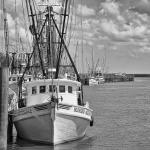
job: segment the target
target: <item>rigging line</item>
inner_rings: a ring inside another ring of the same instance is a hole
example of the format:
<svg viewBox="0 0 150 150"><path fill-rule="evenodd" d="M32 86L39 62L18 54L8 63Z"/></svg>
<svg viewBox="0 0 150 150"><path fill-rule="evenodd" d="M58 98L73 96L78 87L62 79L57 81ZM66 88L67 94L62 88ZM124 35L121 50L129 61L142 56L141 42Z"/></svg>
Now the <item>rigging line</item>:
<svg viewBox="0 0 150 150"><path fill-rule="evenodd" d="M26 4L26 7L28 16L29 16L30 16L28 3L27 0L25 0ZM28 20L29 24L31 24L31 20L30 17L28 17Z"/></svg>
<svg viewBox="0 0 150 150"><path fill-rule="evenodd" d="M37 35L35 24L35 20L34 20L32 7L30 2L32 1L30 0L29 0L29 4L31 13L32 17L31 15L32 19L33 27L35 35L35 39L36 41L39 54L40 62L43 75L44 76L46 76L44 69L43 63L41 55L41 53L39 45L39 41Z"/></svg>
<svg viewBox="0 0 150 150"><path fill-rule="evenodd" d="M6 14L7 16L6 11L5 4L4 0L2 1L3 5L2 3L3 7L3 11L4 25L4 38L5 44L6 58L6 65L9 66L9 51L8 53L9 49L8 47L9 45L8 31L8 25L7 18Z"/></svg>
<svg viewBox="0 0 150 150"><path fill-rule="evenodd" d="M27 25L26 21L27 23L25 16L25 12L24 7L23 0L22 0L22 4L23 12L23 17L25 25L26 31L25 29L27 41L29 46L30 52L31 50L31 43L29 41L29 36L27 30L28 30Z"/></svg>
<svg viewBox="0 0 150 150"><path fill-rule="evenodd" d="M70 12L70 8L71 0L69 0L68 7L67 11L68 9L67 15L68 13L68 15L66 23L65 29L64 33L65 31L65 35L67 35L67 32L69 20ZM66 39L66 36L65 37Z"/></svg>
<svg viewBox="0 0 150 150"><path fill-rule="evenodd" d="M19 45L20 47L19 42L19 37L18 26L18 22L16 18L17 18L17 1L15 0L15 16L16 14L15 23L15 38L16 50L17 54L19 51L19 47L20 49ZM18 65L18 60L17 63Z"/></svg>
<svg viewBox="0 0 150 150"><path fill-rule="evenodd" d="M69 28L68 44L67 44L68 47L70 45L70 41L71 41L72 18L73 14L72 11L70 11L70 7L71 7L71 1L69 1L70 3L69 3L69 10L68 10L68 13L69 14L67 19L66 32L67 33L67 29L70 23L70 27ZM71 12L72 15L71 15L71 17L70 17L70 12ZM69 18L70 18L70 21L69 21ZM71 9L71 10L73 10ZM74 1L74 0L73 0Z"/></svg>
<svg viewBox="0 0 150 150"><path fill-rule="evenodd" d="M76 44L76 49L74 59L75 66L76 64L76 60L77 54L78 44L78 40Z"/></svg>
<svg viewBox="0 0 150 150"><path fill-rule="evenodd" d="M3 20L2 22L3 18L3 13L0 13L0 22L3 23ZM1 0L0 10L3 10L3 1Z"/></svg>
<svg viewBox="0 0 150 150"><path fill-rule="evenodd" d="M84 67L83 54L83 12L82 11L83 1L81 0L81 32L82 30L81 34L82 42L81 41L82 46L81 44L82 48L82 73L84 73Z"/></svg>
<svg viewBox="0 0 150 150"><path fill-rule="evenodd" d="M54 19L52 15L51 18L52 16L52 20L60 37L63 45L64 45L64 47L71 62L75 72L77 76L77 80L80 81L81 81L80 77L77 70L71 57L67 47L63 38L60 32Z"/></svg>
<svg viewBox="0 0 150 150"><path fill-rule="evenodd" d="M17 21L15 17L15 42L16 46L15 44L16 48L16 52L18 52L18 47L17 44L18 46L17 41L18 43L17 38ZM15 1L15 15L17 16L16 4L16 0Z"/></svg>
<svg viewBox="0 0 150 150"><path fill-rule="evenodd" d="M53 86L54 82L53 77L53 71L52 70L54 66L52 57L53 55L53 48L52 41L53 43L52 39L53 41L52 37L51 33L52 35L51 26L52 25L51 18L52 8L54 7L51 6L49 7L48 8L48 17L47 15L48 21L48 33L49 31L48 40L48 50L49 48L51 58L50 59L51 63L50 61L51 65L50 68L51 66L51 71L52 85L52 98L54 94Z"/></svg>
<svg viewBox="0 0 150 150"><path fill-rule="evenodd" d="M38 17L37 19L38 16L36 12L35 2L36 4L35 0L32 0L34 10L35 14L36 22L38 22Z"/></svg>
<svg viewBox="0 0 150 150"><path fill-rule="evenodd" d="M62 27L62 16L64 15L60 15L60 19L59 28L60 32L62 29L61 30ZM64 14L63 13L64 4L65 0L63 0L61 9L60 14ZM59 56L59 49L60 45L57 45L58 52L57 56L57 60ZM58 37L58 43L60 43L60 39L61 40L59 36Z"/></svg>
<svg viewBox="0 0 150 150"><path fill-rule="evenodd" d="M65 25L66 21L66 17L67 13L66 15L67 11L68 0L65 1L65 6L64 15L62 27L61 35L60 39L61 37L61 42L58 52L58 58L56 66L56 71L55 78L58 78L59 69L59 65L61 60L63 48L62 50L62 40L64 36Z"/></svg>
<svg viewBox="0 0 150 150"><path fill-rule="evenodd" d="M73 14L71 15L71 19L70 19L71 21L70 21L70 28L69 27L70 35L69 36L68 46L69 45L74 34L75 26L76 26L76 20L75 20L75 25L73 25L73 16L77 17L74 14L76 14L74 13L75 11L74 11L74 5L75 5L74 0L73 0L73 4L72 4L72 12L71 13ZM74 29L71 27L74 26ZM76 18L75 19L76 19Z"/></svg>
<svg viewBox="0 0 150 150"><path fill-rule="evenodd" d="M35 0L34 0L35 6L35 7L38 11L39 12L40 11L37 4Z"/></svg>
<svg viewBox="0 0 150 150"><path fill-rule="evenodd" d="M76 12L76 8L77 8L75 1L73 5L74 7L74 15L75 19L74 20L74 26L73 30L74 32L77 26L77 19L76 14L77 16ZM73 1L74 1L75 0L73 0ZM73 36L73 35L72 34L72 36Z"/></svg>
<svg viewBox="0 0 150 150"><path fill-rule="evenodd" d="M29 60L25 69L20 79L19 83L22 84L23 79L26 72L30 64L31 58L32 58L35 51L35 50L34 48L29 58ZM47 20L47 18L46 18L42 28L39 35L38 40L40 39L42 32L44 28L45 24Z"/></svg>

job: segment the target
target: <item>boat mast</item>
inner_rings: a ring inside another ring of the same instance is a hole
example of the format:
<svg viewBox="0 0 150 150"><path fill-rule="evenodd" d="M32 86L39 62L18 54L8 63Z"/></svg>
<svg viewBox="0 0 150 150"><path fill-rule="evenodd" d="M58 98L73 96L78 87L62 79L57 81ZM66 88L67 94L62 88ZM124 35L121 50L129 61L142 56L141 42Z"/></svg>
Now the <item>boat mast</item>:
<svg viewBox="0 0 150 150"><path fill-rule="evenodd" d="M91 73L93 77L94 74L94 59L93 48L92 49L92 64Z"/></svg>
<svg viewBox="0 0 150 150"><path fill-rule="evenodd" d="M51 16L52 18L52 20L55 26L59 36L60 37L65 50L66 50L68 56L74 69L75 73L77 76L77 80L80 81L81 81L80 77L74 63L69 52L64 40L59 30L55 21L53 17L53 15Z"/></svg>
<svg viewBox="0 0 150 150"><path fill-rule="evenodd" d="M82 61L82 75L84 72L84 59L83 61L84 57L83 42L83 20L82 7L81 8L81 36L82 40L81 45L81 51L82 55L81 53L82 59L81 63ZM83 4L82 0L81 1L81 6L83 6Z"/></svg>
<svg viewBox="0 0 150 150"><path fill-rule="evenodd" d="M60 45L59 49L57 62L56 67L56 71L55 78L58 78L60 63L61 58L63 51L62 47L63 43L62 40L64 37L65 32L64 34L66 20L66 16L69 16L67 14L67 10L68 0L66 0L65 3L65 7L64 14L62 15L64 15L62 28L61 35L60 39L61 39Z"/></svg>
<svg viewBox="0 0 150 150"><path fill-rule="evenodd" d="M5 5L5 1L3 0L3 8L4 22L4 37L5 41L4 39L5 43L5 47L6 55L6 61L8 67L9 65L9 43L8 30L8 25L6 13L6 8L4 7Z"/></svg>
<svg viewBox="0 0 150 150"><path fill-rule="evenodd" d="M31 0L28 1L30 2L28 2L30 10L32 21L33 34L34 34L37 46L39 55L40 62L43 75L44 76L46 77L46 73L45 72L43 63L41 55L41 53L39 45L39 40L37 34L38 34L36 30L35 22L34 17L36 14L33 14L33 12L31 4Z"/></svg>

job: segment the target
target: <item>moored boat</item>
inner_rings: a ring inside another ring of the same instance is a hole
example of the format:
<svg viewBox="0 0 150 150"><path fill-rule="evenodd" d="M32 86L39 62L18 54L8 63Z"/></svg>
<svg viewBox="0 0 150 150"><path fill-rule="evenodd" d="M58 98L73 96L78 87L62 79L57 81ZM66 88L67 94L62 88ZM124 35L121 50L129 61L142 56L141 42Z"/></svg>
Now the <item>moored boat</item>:
<svg viewBox="0 0 150 150"><path fill-rule="evenodd" d="M32 81L25 84L27 94L26 95L26 107L21 108L15 111L14 112L14 123L16 127L19 137L29 140L39 142L51 144L55 145L56 144L74 140L83 137L87 128L90 124L90 122L92 126L92 110L89 108L88 103L84 104L82 99L81 92L81 84L76 81L65 79L54 79L52 82L52 79L47 80ZM53 89L55 91L53 95L52 94ZM52 84L53 81L53 86Z"/></svg>
<svg viewBox="0 0 150 150"><path fill-rule="evenodd" d="M29 82L23 82L24 80L26 68L18 83L19 87L18 102L18 108L12 112L13 116L13 121L15 125L17 131L18 137L28 140L38 142L45 143L53 145L70 141L84 137L87 127L93 124L92 110L90 108L88 103L84 103L83 96L83 89L80 77L73 61L66 45L63 37L64 31L61 33L56 23L54 16L56 12L53 9L53 5L48 5L46 2L46 9L45 7L45 3L40 4L40 6L44 7L43 13L37 15L44 15L40 17L42 22L35 23L35 16L32 9L31 0L27 2L30 12L32 19L32 24L30 27L32 35L33 34L35 46L36 47L32 52L37 55L34 56L34 61L39 63L42 71L37 73L38 69L34 72L34 79ZM64 64L61 65L62 53L66 52L65 58L68 57L69 65L64 66ZM52 45L55 43L60 43L57 50L56 46ZM65 24L66 11L64 11L64 22ZM41 27L40 27L38 23L44 22ZM66 0L65 4L66 4L64 9L68 8ZM40 79L35 77L40 73ZM67 74L69 73L75 75L72 77ZM62 28L66 29L65 28L64 24L62 24ZM58 41L55 41L57 36L58 36ZM41 50L45 51L41 55ZM61 70L60 67L66 68ZM41 29L37 30L38 27ZM67 66L69 68L67 71ZM56 33L58 34L56 37Z"/></svg>

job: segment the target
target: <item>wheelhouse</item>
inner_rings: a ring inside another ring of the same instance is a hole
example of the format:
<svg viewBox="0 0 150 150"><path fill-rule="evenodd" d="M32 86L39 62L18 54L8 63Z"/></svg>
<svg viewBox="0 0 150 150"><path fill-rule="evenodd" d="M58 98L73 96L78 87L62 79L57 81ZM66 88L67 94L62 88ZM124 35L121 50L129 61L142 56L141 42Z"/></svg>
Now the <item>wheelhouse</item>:
<svg viewBox="0 0 150 150"><path fill-rule="evenodd" d="M51 100L52 95L57 98L59 103L74 105L81 105L83 104L82 100L81 89L81 84L80 82L64 79L48 79L44 80L38 80L24 83L25 87L24 97L26 102L26 106L30 106L47 102Z"/></svg>
<svg viewBox="0 0 150 150"><path fill-rule="evenodd" d="M20 79L22 75L23 74L13 74L9 77L9 81L10 83L14 82L18 82ZM32 79L32 75L25 75L24 80L24 82L30 82Z"/></svg>

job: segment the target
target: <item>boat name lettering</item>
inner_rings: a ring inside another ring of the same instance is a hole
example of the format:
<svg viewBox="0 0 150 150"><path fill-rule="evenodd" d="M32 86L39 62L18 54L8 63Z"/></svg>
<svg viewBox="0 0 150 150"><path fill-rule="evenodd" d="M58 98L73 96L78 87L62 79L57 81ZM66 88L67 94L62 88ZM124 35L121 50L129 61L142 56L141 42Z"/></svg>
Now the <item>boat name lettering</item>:
<svg viewBox="0 0 150 150"><path fill-rule="evenodd" d="M86 110L86 115L91 116L91 112L88 110Z"/></svg>
<svg viewBox="0 0 150 150"><path fill-rule="evenodd" d="M74 107L74 112L78 112L84 114L85 113L85 109L78 107Z"/></svg>
<svg viewBox="0 0 150 150"><path fill-rule="evenodd" d="M77 113L85 114L89 116L91 115L91 112L90 111L83 108L78 107L74 107L74 112L79 112Z"/></svg>

